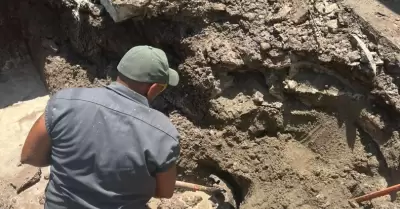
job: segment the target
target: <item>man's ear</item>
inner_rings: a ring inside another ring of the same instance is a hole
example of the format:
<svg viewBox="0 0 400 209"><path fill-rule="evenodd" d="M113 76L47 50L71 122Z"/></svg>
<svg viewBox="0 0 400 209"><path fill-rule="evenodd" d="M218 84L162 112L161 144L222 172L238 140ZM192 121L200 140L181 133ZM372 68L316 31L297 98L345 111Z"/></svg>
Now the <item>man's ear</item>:
<svg viewBox="0 0 400 209"><path fill-rule="evenodd" d="M162 92L164 88L163 87L163 86L156 83L155 83L151 85L147 93L147 98L150 102L152 100Z"/></svg>

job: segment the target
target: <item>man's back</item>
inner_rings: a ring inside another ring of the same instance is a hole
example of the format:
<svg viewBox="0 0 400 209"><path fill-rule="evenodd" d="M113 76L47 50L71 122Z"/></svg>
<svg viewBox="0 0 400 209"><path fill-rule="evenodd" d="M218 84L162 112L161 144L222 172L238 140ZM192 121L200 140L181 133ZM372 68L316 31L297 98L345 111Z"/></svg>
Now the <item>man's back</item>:
<svg viewBox="0 0 400 209"><path fill-rule="evenodd" d="M167 117L159 112L148 107L147 100L142 96L120 84L114 83L106 88L67 89L59 92L51 98L46 109L46 128L52 140L51 167L50 181L46 190L46 207L50 209L57 208L71 208L75 209L84 208L144 208L148 200L155 194L155 173L167 170L176 160L179 154L178 133Z"/></svg>

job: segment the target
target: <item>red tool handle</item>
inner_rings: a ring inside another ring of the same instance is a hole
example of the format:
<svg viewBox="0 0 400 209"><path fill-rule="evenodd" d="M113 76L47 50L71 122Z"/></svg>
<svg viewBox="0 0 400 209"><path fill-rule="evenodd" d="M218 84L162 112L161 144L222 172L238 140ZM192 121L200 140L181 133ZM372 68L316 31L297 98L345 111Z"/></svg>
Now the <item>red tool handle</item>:
<svg viewBox="0 0 400 209"><path fill-rule="evenodd" d="M400 184L399 184L392 186L379 191L373 192L356 198L353 200L359 203L365 201L369 200L386 195L396 191L399 191L400 189Z"/></svg>

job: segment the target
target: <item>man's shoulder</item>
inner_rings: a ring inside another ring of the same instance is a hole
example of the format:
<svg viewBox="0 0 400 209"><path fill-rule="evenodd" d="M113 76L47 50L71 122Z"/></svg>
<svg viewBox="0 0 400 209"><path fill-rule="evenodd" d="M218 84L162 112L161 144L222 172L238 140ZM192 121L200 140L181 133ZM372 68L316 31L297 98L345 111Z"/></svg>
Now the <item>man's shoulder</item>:
<svg viewBox="0 0 400 209"><path fill-rule="evenodd" d="M52 97L62 99L62 98L67 99L72 99L80 96L81 95L89 95L94 96L93 94L99 93L105 90L105 88L98 87L94 88L76 87L78 88L68 88L62 89L56 92Z"/></svg>
<svg viewBox="0 0 400 209"><path fill-rule="evenodd" d="M178 140L179 135L177 129L166 115L157 110L142 104L134 102L130 100L122 99L123 97L118 96L118 94L109 94L110 92L105 88L99 87L101 88L70 88L61 90L56 93L52 96L53 100L78 100L88 102L93 104L97 104L102 106L107 107L107 111L115 111L123 114L132 118L132 120L136 120L140 123L144 123L145 130L153 129L155 131L160 132L174 139L174 140Z"/></svg>
<svg viewBox="0 0 400 209"><path fill-rule="evenodd" d="M148 119L146 122L151 126L156 129L163 132L175 140L179 140L179 136L178 132L176 128L169 118L164 114L157 110L150 108L148 109L149 115Z"/></svg>

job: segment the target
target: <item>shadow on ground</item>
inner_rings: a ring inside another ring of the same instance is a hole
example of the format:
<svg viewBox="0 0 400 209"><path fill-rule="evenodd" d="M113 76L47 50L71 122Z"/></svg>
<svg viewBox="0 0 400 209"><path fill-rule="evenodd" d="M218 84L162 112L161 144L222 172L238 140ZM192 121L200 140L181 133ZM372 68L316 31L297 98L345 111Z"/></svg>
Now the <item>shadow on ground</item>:
<svg viewBox="0 0 400 209"><path fill-rule="evenodd" d="M31 62L26 62L22 61L22 63L16 63L16 65L9 70L0 71L0 108L6 107L18 102L30 100L39 97L44 96L48 94L46 89L37 72Z"/></svg>

